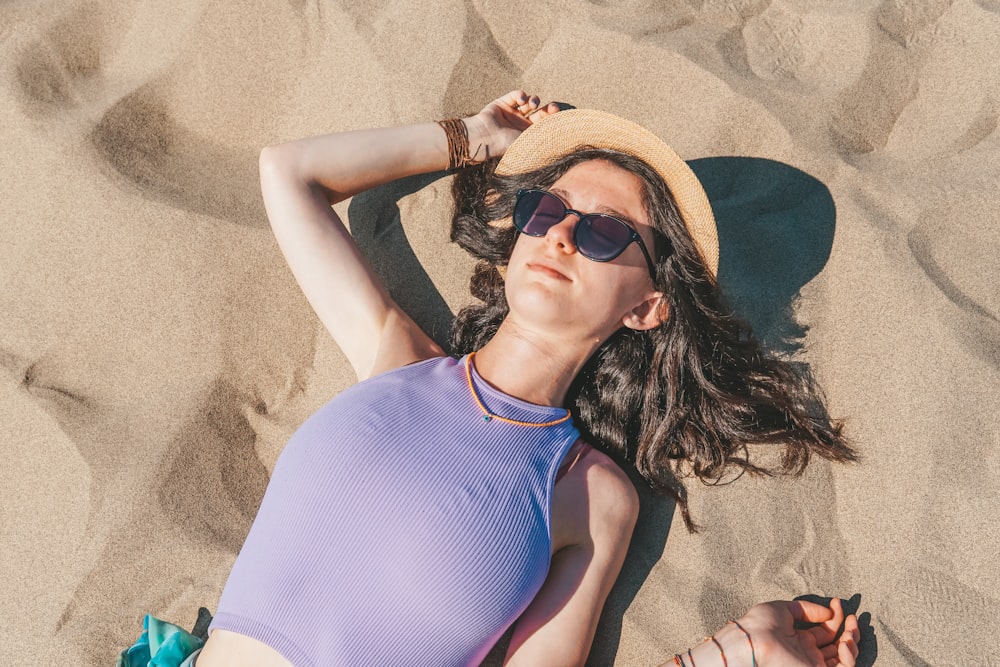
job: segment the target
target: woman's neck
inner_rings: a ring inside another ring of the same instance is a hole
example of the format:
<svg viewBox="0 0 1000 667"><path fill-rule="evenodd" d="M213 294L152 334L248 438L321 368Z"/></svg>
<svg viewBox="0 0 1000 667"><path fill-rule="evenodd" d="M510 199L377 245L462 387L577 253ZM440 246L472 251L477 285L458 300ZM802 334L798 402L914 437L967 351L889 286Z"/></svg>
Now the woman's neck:
<svg viewBox="0 0 1000 667"><path fill-rule="evenodd" d="M578 341L554 340L549 336L536 335L505 319L496 334L475 356L475 367L481 378L500 391L525 401L541 405L562 406L569 387L580 370L600 344L600 340L582 343Z"/></svg>

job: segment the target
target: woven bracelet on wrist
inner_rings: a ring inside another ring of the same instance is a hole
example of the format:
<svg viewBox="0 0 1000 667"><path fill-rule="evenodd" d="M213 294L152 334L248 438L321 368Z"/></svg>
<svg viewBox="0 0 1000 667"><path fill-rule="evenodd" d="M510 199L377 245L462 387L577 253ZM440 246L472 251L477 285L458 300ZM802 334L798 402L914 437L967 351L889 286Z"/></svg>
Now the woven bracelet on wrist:
<svg viewBox="0 0 1000 667"><path fill-rule="evenodd" d="M443 128L447 138L449 157L448 171L453 171L474 164L469 154L469 147L468 128L462 120L456 118L435 121Z"/></svg>

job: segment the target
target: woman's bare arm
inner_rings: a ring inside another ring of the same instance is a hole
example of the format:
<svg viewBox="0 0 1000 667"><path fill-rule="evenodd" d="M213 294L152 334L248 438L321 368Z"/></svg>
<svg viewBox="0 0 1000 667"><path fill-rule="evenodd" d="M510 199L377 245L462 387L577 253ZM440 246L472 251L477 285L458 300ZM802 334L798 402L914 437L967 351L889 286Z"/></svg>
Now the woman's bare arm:
<svg viewBox="0 0 1000 667"><path fill-rule="evenodd" d="M317 316L345 354L359 379L419 359L443 354L438 347L392 299L330 204L397 177L445 167L447 151L444 132L434 123L417 126L362 131L304 139L262 150L260 158L261 188L268 218L279 246L295 278ZM408 157L380 173L378 169L396 154L390 145L395 139L409 150ZM369 161L358 156L368 153ZM371 149L361 150L364 143Z"/></svg>
<svg viewBox="0 0 1000 667"><path fill-rule="evenodd" d="M554 555L544 585L515 624L505 660L505 666L526 665L576 666L586 664L602 609L623 563L639 510L639 498L627 475L606 455L593 451L562 479L564 495L554 501L553 513L559 512L558 503L573 508L572 540ZM756 605L737 620L743 629L729 622L710 639L680 654L683 667L751 667L755 665L780 665L790 667L854 667L858 653L859 629L856 615L845 614L840 600L833 599L829 608L805 601L775 601ZM668 660L659 667L677 667L675 660Z"/></svg>
<svg viewBox="0 0 1000 667"><path fill-rule="evenodd" d="M424 358L444 353L394 302L358 248L331 205L360 192L403 177L445 169L448 165L448 146L445 133L435 122L414 125L354 131L307 138L263 149L260 156L261 187L268 219L282 252L312 308L348 358L359 379ZM529 98L521 91L514 91L489 104L481 113L466 119L471 156L501 155L513 139L534 120L557 109L548 106L529 118L524 112L538 109L538 98Z"/></svg>
<svg viewBox="0 0 1000 667"><path fill-rule="evenodd" d="M546 581L516 623L504 663L507 667L545 665L555 667L581 666L586 662L604 604L621 569L638 514L639 500L635 489L628 477L608 456L592 450L561 482L568 494L561 500L574 506L579 524L572 531L576 536L573 542L554 554Z"/></svg>

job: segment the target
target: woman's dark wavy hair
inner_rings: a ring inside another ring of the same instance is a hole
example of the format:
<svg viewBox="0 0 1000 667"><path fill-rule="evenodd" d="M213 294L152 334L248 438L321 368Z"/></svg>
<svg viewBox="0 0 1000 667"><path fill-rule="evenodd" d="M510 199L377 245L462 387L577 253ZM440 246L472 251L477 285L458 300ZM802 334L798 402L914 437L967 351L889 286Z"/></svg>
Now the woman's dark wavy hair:
<svg viewBox="0 0 1000 667"><path fill-rule="evenodd" d="M643 183L645 209L655 231L656 287L668 299L669 315L661 325L647 332L621 328L593 354L570 387L566 402L584 438L621 463L631 464L654 489L675 498L689 531L696 531L682 478L694 475L706 483L716 483L732 473L801 474L812 454L838 462L858 460L842 432L842 424L830 420L821 396L804 366L764 353L747 324L726 309L718 286L704 265L663 180L648 164L630 155L611 150L582 147L543 168L523 174L500 176L495 174L496 159L458 173L453 184L455 207L450 238L479 260L470 283L471 294L483 303L464 307L452 325L450 343L455 355L478 350L493 337L508 311L500 268L508 263L518 233L511 224L491 224L510 219L518 188L547 188L574 165L596 159L607 161L639 176ZM747 445L756 443L784 446L779 461L769 466L750 461Z"/></svg>

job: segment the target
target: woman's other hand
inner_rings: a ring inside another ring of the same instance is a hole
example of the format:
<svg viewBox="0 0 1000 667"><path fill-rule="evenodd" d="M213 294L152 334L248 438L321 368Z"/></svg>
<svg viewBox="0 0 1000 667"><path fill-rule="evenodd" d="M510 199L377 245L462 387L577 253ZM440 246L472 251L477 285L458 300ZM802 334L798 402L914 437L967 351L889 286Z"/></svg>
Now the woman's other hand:
<svg viewBox="0 0 1000 667"><path fill-rule="evenodd" d="M755 605L738 621L753 640L757 662L762 667L773 665L812 667L853 667L857 658L860 633L856 616L852 614L845 616L840 599L833 598L829 608L807 601L776 601ZM726 627L746 643L746 636L732 623ZM802 629L795 627L796 622L815 625ZM844 631L837 636L842 625Z"/></svg>
<svg viewBox="0 0 1000 667"><path fill-rule="evenodd" d="M514 90L488 104L477 115L464 119L469 131L470 156L477 162L501 156L519 135L533 123L544 117L559 112L559 107L553 102L542 105L538 95L530 95L522 90Z"/></svg>
<svg viewBox="0 0 1000 667"><path fill-rule="evenodd" d="M754 663L760 667L853 667L856 663L860 633L856 616L852 614L845 616L840 599L833 598L830 608L806 601L774 601L755 605L735 622L728 623L711 638L670 662L664 664L660 667L676 667L678 659L686 667L723 667L753 667ZM796 622L812 627L797 629Z"/></svg>

